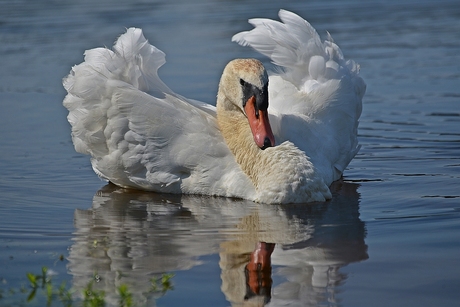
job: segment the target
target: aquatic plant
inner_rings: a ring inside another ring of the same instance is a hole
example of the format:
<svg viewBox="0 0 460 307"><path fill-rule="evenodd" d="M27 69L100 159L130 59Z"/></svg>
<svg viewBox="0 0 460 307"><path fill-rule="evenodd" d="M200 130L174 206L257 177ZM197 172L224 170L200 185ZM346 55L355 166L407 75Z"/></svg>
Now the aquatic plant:
<svg viewBox="0 0 460 307"><path fill-rule="evenodd" d="M57 287L52 281L52 276L46 266L43 266L40 274L27 273L26 276L29 283L29 287L22 286L19 290L12 288L6 290L0 288L0 305L3 306L4 301L8 299L10 303L11 298L19 294L23 294L27 295L24 305L32 304L38 300L45 298L47 307L56 306L73 307L77 306L88 307L106 307L106 295L104 291L95 289L94 283L99 281L96 273L82 291L83 299L75 299L75 290L68 286L65 280ZM159 293L163 295L167 292L174 289L172 281L174 274L168 273L163 273L160 277L151 279L151 287L149 293ZM119 296L118 307L134 307L133 295L128 285L122 284L116 289Z"/></svg>

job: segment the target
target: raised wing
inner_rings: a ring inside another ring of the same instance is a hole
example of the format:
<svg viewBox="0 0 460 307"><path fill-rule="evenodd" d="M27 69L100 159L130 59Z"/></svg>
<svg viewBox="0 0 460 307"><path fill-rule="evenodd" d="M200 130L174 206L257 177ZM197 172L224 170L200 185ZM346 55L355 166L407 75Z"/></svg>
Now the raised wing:
<svg viewBox="0 0 460 307"><path fill-rule="evenodd" d="M165 63L164 53L149 44L142 34L140 29L131 28L117 40L113 51L103 48L92 49L85 53L85 62L72 68L71 74L63 81L68 94L63 103L69 111L68 119L72 127L72 136L75 148L79 152L91 155L93 168L98 175L120 186L141 188L147 190L176 193L193 193L232 196L232 192L225 191L228 177L235 177L231 180L248 180L239 168L224 141L217 126L215 108L196 101L190 101L172 92L160 79L157 74L158 68Z"/></svg>
<svg viewBox="0 0 460 307"><path fill-rule="evenodd" d="M272 92L291 95L296 92L305 93L310 93L316 90L324 92L325 83L331 80L339 80L345 76L354 78L355 88L353 89L358 98L362 99L365 91L365 83L357 76L359 72L359 66L353 60L345 60L341 50L333 41L331 35L323 43L316 31L306 20L291 12L280 9L279 16L282 22L268 19L250 19L249 21L255 28L250 31L241 32L233 36L232 40L244 46L249 46L270 58L272 62L281 68L280 72L272 74L270 82ZM298 112L305 114L312 113L309 106L301 106L301 101L285 102L280 99L273 99L270 103L273 108L283 113Z"/></svg>
<svg viewBox="0 0 460 307"><path fill-rule="evenodd" d="M306 20L291 12L280 10L279 15L281 22L268 19L250 19L249 21L255 28L251 30L239 33L233 36L232 40L244 46L249 46L270 58L280 69L269 76L269 99L272 128L278 141L290 140L308 154L316 168L323 172L326 182L331 182L339 178L347 165L358 151L357 129L362 107L362 100L366 87L359 75L359 67L353 60L345 60L342 52L329 35L327 40L322 42L316 31Z"/></svg>

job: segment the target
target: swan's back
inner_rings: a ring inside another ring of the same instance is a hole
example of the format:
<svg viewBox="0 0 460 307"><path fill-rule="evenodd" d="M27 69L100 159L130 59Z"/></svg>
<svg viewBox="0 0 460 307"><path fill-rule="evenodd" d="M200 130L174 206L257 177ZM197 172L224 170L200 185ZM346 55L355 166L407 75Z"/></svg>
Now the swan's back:
<svg viewBox="0 0 460 307"><path fill-rule="evenodd" d="M269 86L269 98L272 128L278 142L290 140L307 154L328 185L339 178L346 167L359 150L357 135L358 122L362 108L362 99L367 87L359 75L359 66L354 61L345 59L339 47L335 44L330 36L323 43L316 31L307 21L295 14L281 9L279 15L282 22L266 19L250 19L249 22L256 28L234 35L232 40L244 46L249 46L268 57L281 69L270 75Z"/></svg>

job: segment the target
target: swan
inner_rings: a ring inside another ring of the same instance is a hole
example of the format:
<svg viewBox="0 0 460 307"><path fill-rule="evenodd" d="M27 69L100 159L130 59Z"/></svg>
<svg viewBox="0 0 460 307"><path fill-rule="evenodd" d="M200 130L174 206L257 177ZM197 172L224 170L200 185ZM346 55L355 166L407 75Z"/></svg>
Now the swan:
<svg viewBox="0 0 460 307"><path fill-rule="evenodd" d="M249 46L270 58L280 69L269 76L261 62L255 59L238 59L230 61L225 67L219 83L216 106L184 97L172 91L158 76L158 70L165 62L165 54L146 40L141 29L129 28L115 43L113 49L95 48L85 52L84 62L73 67L63 83L67 93L62 104L69 110L67 118L71 126L73 143L76 151L91 156L91 165L97 175L121 187L176 194L182 193L241 198L263 203L306 203L331 199L329 185L340 178L346 167L358 151L357 130L366 85L359 75L359 66L353 61L344 59L342 52L330 37L322 42L313 27L301 17L289 11L279 10L281 22L267 19L249 19L254 29L236 34L232 40L244 46Z"/></svg>

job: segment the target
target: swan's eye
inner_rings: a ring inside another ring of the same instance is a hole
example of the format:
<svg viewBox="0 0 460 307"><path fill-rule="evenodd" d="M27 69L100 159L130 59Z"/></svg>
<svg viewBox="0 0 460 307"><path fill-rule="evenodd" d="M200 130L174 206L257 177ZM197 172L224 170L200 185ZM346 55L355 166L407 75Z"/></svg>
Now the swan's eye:
<svg viewBox="0 0 460 307"><path fill-rule="evenodd" d="M252 85L242 79L240 79L240 83L242 87L243 95L243 99L242 104L244 108L246 104L246 103L250 97L254 96L254 89Z"/></svg>

